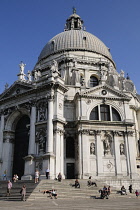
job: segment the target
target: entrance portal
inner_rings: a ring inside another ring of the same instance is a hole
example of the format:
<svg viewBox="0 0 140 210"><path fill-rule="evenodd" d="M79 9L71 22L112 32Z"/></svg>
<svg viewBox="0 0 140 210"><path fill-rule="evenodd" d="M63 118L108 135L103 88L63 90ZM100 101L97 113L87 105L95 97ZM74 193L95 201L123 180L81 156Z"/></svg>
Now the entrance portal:
<svg viewBox="0 0 140 210"><path fill-rule="evenodd" d="M24 174L24 164L25 162L23 158L28 155L28 147L29 141L28 128L26 127L30 122L30 120L28 116L23 116L18 122L15 131L15 142L14 151L13 168L13 174L17 174L19 176L19 180Z"/></svg>
<svg viewBox="0 0 140 210"><path fill-rule="evenodd" d="M74 163L67 163L67 179L74 179L75 177L75 168L74 170L75 166L74 168Z"/></svg>

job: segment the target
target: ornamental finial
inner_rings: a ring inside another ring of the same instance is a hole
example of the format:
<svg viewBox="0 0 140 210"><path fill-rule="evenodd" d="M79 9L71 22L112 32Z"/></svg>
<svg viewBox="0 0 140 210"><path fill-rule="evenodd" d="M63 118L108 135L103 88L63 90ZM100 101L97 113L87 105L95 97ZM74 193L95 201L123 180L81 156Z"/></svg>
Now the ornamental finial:
<svg viewBox="0 0 140 210"><path fill-rule="evenodd" d="M73 7L73 14L76 14L76 9L77 8Z"/></svg>

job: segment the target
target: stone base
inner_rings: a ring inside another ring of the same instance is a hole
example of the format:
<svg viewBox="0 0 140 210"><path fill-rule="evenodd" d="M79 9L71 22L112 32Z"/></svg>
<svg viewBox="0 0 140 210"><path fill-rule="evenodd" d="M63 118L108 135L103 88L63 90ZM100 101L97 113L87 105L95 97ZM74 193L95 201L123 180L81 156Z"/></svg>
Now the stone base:
<svg viewBox="0 0 140 210"><path fill-rule="evenodd" d="M25 175L21 177L21 180L33 180L33 176L31 175Z"/></svg>

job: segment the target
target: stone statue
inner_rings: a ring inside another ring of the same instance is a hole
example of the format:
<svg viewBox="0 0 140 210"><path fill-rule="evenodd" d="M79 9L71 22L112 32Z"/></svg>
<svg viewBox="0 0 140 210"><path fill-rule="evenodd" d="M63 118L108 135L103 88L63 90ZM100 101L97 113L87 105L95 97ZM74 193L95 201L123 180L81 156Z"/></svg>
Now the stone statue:
<svg viewBox="0 0 140 210"><path fill-rule="evenodd" d="M45 136L44 138L42 134L40 134L39 141L39 154L41 154L45 153Z"/></svg>
<svg viewBox="0 0 140 210"><path fill-rule="evenodd" d="M54 72L58 72L58 64L56 60L53 60L52 63L50 71L51 70L54 74Z"/></svg>
<svg viewBox="0 0 140 210"><path fill-rule="evenodd" d="M124 144L122 142L120 145L120 155L124 155Z"/></svg>
<svg viewBox="0 0 140 210"><path fill-rule="evenodd" d="M95 143L91 142L93 143L90 143L90 155L95 155Z"/></svg>
<svg viewBox="0 0 140 210"><path fill-rule="evenodd" d="M77 8L73 7L73 14L76 14L76 9Z"/></svg>
<svg viewBox="0 0 140 210"><path fill-rule="evenodd" d="M103 81L107 80L107 68L105 66L101 66L100 73L100 77L101 81Z"/></svg>
<svg viewBox="0 0 140 210"><path fill-rule="evenodd" d="M65 67L62 67L61 72L61 78L65 80L66 72L66 71Z"/></svg>
<svg viewBox="0 0 140 210"><path fill-rule="evenodd" d="M34 74L34 80L37 81L38 79L38 73L35 69Z"/></svg>
<svg viewBox="0 0 140 210"><path fill-rule="evenodd" d="M27 64L25 64L21 61L20 65L19 63L20 69L20 74L24 74L24 69L26 65Z"/></svg>
<svg viewBox="0 0 140 210"><path fill-rule="evenodd" d="M40 107L39 112L39 120L42 121L46 120L46 114L45 107Z"/></svg>
<svg viewBox="0 0 140 210"><path fill-rule="evenodd" d="M78 84L79 86L80 82L80 74L78 69L73 69L72 72L72 81L73 85L77 85Z"/></svg>
<svg viewBox="0 0 140 210"><path fill-rule="evenodd" d="M31 76L31 71L28 71L27 76L28 82L31 82L32 81Z"/></svg>
<svg viewBox="0 0 140 210"><path fill-rule="evenodd" d="M119 76L124 78L124 72L125 71L121 70L120 74L121 75Z"/></svg>
<svg viewBox="0 0 140 210"><path fill-rule="evenodd" d="M103 142L104 148L104 154L106 155L110 155L111 153L111 142L107 139L106 138Z"/></svg>

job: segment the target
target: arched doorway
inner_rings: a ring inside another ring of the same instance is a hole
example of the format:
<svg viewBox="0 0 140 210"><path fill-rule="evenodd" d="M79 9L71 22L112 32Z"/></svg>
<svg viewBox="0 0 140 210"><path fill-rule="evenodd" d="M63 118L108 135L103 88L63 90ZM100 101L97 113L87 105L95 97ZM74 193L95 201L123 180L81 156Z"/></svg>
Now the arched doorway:
<svg viewBox="0 0 140 210"><path fill-rule="evenodd" d="M28 155L29 136L28 134L29 130L26 125L30 123L30 120L28 116L24 115L18 122L16 126L15 133L15 141L14 150L13 167L13 174L17 174L19 177L20 179L24 174L24 164L25 162L23 158L24 157Z"/></svg>

